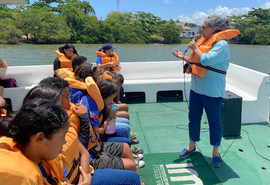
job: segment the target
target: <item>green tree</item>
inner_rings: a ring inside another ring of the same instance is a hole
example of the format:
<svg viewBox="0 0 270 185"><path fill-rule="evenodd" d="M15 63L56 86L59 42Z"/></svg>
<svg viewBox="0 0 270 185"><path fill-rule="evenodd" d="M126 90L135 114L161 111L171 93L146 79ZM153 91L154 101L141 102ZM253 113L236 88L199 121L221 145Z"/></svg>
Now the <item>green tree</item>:
<svg viewBox="0 0 270 185"><path fill-rule="evenodd" d="M198 26L194 23L186 23L183 25L190 27L196 27Z"/></svg>
<svg viewBox="0 0 270 185"><path fill-rule="evenodd" d="M17 15L17 21L16 21L18 28L20 28L25 36L33 42L36 43L59 43L64 42L70 39L70 30L65 21L63 17L57 15L52 12L49 12L45 10L36 8L31 8L29 7L28 9L22 12Z"/></svg>
<svg viewBox="0 0 270 185"><path fill-rule="evenodd" d="M0 41L5 43L12 44L18 43L20 38L22 34L22 32L18 29L16 27L13 20L9 18L5 18L7 19L0 19Z"/></svg>
<svg viewBox="0 0 270 185"><path fill-rule="evenodd" d="M164 43L172 44L174 43L178 43L180 42L180 38L179 36L184 30L183 31L182 27L176 25L174 21L172 19L170 20L165 22L162 26L162 35L164 38Z"/></svg>
<svg viewBox="0 0 270 185"><path fill-rule="evenodd" d="M269 42L270 36L269 32L270 16L270 9L265 9L257 8L259 9L251 8L253 9L246 14L238 15L233 15L228 18L231 20L232 26L240 31L241 38L240 43L247 44L270 44Z"/></svg>

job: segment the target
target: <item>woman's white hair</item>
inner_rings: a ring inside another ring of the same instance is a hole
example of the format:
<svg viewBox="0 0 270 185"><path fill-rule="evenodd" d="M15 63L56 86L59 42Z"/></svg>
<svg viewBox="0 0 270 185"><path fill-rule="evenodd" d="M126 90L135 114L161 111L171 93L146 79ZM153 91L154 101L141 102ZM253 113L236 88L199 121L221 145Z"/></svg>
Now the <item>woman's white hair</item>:
<svg viewBox="0 0 270 185"><path fill-rule="evenodd" d="M210 27L214 27L215 29L216 34L218 32L223 31L227 29L229 29L229 20L225 18L224 19L218 16L210 16L206 19L208 19L208 26Z"/></svg>

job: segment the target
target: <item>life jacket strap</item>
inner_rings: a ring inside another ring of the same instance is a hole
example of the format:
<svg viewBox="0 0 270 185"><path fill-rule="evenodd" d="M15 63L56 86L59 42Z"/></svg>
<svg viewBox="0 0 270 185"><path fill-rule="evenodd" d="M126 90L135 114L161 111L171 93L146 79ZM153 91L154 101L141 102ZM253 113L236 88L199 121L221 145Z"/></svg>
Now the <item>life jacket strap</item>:
<svg viewBox="0 0 270 185"><path fill-rule="evenodd" d="M226 75L227 72L225 71L220 70L215 68L213 68L209 66L204 66L200 63L191 62L187 62L187 64L190 64L198 66L212 71Z"/></svg>

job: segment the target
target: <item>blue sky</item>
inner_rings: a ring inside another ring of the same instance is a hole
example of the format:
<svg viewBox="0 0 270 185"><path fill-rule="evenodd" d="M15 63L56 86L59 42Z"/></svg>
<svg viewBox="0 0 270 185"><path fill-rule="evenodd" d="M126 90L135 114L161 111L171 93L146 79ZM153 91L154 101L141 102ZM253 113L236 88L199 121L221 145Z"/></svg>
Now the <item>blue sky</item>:
<svg viewBox="0 0 270 185"><path fill-rule="evenodd" d="M183 22L192 22L201 25L205 19L210 15L218 15L224 17L232 14L230 13L238 14L247 13L252 7L259 8L270 8L270 1L264 0L221 0L185 0L119 0L119 9L121 12L125 12L142 11L151 13L159 17L164 20L174 19L175 20L179 20ZM97 18L104 20L109 12L117 10L116 0L87 0L94 9L96 13ZM34 2L34 0L30 0L30 3Z"/></svg>

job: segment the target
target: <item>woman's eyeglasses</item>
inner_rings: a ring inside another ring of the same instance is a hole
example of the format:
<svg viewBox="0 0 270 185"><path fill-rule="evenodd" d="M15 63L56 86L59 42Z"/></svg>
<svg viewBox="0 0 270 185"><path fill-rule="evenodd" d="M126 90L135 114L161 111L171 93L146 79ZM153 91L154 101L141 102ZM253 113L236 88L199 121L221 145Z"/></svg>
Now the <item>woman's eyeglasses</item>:
<svg viewBox="0 0 270 185"><path fill-rule="evenodd" d="M202 26L202 29L204 29L210 26Z"/></svg>

